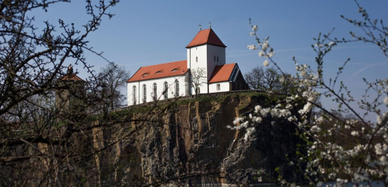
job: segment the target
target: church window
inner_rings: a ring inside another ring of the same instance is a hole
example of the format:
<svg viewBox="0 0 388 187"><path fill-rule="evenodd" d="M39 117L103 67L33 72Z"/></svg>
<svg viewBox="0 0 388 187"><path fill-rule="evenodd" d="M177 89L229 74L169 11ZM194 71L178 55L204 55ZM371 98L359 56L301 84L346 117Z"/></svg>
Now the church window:
<svg viewBox="0 0 388 187"><path fill-rule="evenodd" d="M219 82L216 86L217 91L219 91L221 88Z"/></svg>
<svg viewBox="0 0 388 187"><path fill-rule="evenodd" d="M172 72L178 71L178 68L175 68L170 71Z"/></svg>
<svg viewBox="0 0 388 187"><path fill-rule="evenodd" d="M162 73L162 72L163 71L159 70L155 73L157 74Z"/></svg>
<svg viewBox="0 0 388 187"><path fill-rule="evenodd" d="M178 97L179 95L179 81L177 80L175 80L175 96Z"/></svg>
<svg viewBox="0 0 388 187"><path fill-rule="evenodd" d="M147 101L146 96L146 86L147 85L143 84L143 103L145 103Z"/></svg>
<svg viewBox="0 0 388 187"><path fill-rule="evenodd" d="M198 62L198 57L196 57L196 62Z"/></svg>
<svg viewBox="0 0 388 187"><path fill-rule="evenodd" d="M153 85L153 100L156 101L157 99L157 85L155 82Z"/></svg>
<svg viewBox="0 0 388 187"><path fill-rule="evenodd" d="M164 92L163 90L164 99L167 99L168 97L168 85L167 81L165 82L164 83Z"/></svg>
<svg viewBox="0 0 388 187"><path fill-rule="evenodd" d="M133 104L136 105L136 87L134 84L133 89Z"/></svg>
<svg viewBox="0 0 388 187"><path fill-rule="evenodd" d="M217 62L219 62L219 57L217 55Z"/></svg>

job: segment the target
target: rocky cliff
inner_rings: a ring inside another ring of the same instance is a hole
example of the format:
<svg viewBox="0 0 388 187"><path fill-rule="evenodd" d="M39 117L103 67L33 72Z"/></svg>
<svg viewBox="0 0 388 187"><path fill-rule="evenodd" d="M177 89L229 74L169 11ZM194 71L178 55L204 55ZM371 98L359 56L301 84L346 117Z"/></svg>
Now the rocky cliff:
<svg viewBox="0 0 388 187"><path fill-rule="evenodd" d="M93 128L93 136L94 148L98 150L104 147L108 147L109 151L99 153L94 158L98 165L102 183L119 183L124 185L199 184L217 183L232 184L248 184L264 182L269 183L276 182L279 175L289 181L299 182L302 180L298 172L298 167L288 164L295 158L295 154L300 152L298 148L303 142L298 138L295 126L284 120L265 118L261 124L254 124L255 130L249 132L244 128L233 130L227 127L238 125L233 123L236 117L246 116L251 113L257 104L264 106L274 105L281 102L281 97L268 96L253 92L249 93L241 93L214 95L166 102L162 102L141 106L135 106L115 112L111 117L117 119L114 125Z"/></svg>

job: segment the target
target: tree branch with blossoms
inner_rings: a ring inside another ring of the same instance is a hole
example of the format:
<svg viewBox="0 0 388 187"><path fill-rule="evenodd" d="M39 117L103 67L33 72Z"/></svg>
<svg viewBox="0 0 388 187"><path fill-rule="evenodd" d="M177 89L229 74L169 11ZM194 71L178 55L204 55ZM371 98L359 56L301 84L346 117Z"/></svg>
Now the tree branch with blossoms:
<svg viewBox="0 0 388 187"><path fill-rule="evenodd" d="M287 95L285 99L286 103L268 107L256 106L254 112L249 116L251 125L241 121L245 127L250 128L263 122L263 117L282 118L293 123L302 131L302 137L307 143L307 155L300 155L301 162L308 164L304 174L312 184L322 184L322 182L333 181L342 184L349 182L357 183L381 180L386 187L388 183L388 127L387 123L388 91L388 79L371 82L364 79L366 84L365 93L362 99L356 99L347 86L340 78L347 64L351 62L348 58L338 69L335 77L325 81L324 66L326 57L336 46L352 42L361 41L374 44L387 56L387 45L388 29L384 25L382 20L372 20L365 9L361 7L359 3L355 1L361 14L363 21L341 17L363 31L361 35L350 32L352 39L342 39L332 38L333 30L324 35L320 34L314 39L315 43L312 48L316 55L315 59L316 69L314 70L307 64L298 64L295 57L293 58L297 73L288 79L292 80L292 85L295 89ZM258 26L249 21L251 29L250 35L255 38L256 44L246 46L251 50L259 50L258 56L264 59L263 65L267 66L272 63L284 76L285 74L279 64L274 61L275 50L269 43L269 37L260 38L258 32ZM325 98L330 100L337 104L337 109L329 109L319 101ZM298 108L297 104L300 99L305 102L298 109L298 116L291 112L292 109ZM377 122L368 121L366 117L373 114L377 116ZM374 98L369 97L373 94ZM294 181L286 181L292 183Z"/></svg>

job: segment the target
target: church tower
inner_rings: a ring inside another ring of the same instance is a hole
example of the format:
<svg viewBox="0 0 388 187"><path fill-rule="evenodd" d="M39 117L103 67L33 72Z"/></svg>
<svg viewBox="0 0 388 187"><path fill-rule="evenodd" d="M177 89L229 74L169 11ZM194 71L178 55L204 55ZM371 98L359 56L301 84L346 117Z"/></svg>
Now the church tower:
<svg viewBox="0 0 388 187"><path fill-rule="evenodd" d="M60 113L70 113L74 114L82 112L84 109L83 98L84 100L85 91L84 86L85 88L85 81L83 80L74 73L73 70L72 66L70 65L67 70L67 74L60 78L58 82L59 89L56 92L56 107Z"/></svg>
<svg viewBox="0 0 388 187"><path fill-rule="evenodd" d="M200 86L196 90L192 90L191 94L192 93L209 93L209 88L208 83L214 70L217 65L224 65L226 60L225 55L225 50L226 46L224 44L215 33L211 28L203 30L200 30L191 42L186 46L187 50L187 68L191 70L192 77L199 73L201 78L200 82Z"/></svg>

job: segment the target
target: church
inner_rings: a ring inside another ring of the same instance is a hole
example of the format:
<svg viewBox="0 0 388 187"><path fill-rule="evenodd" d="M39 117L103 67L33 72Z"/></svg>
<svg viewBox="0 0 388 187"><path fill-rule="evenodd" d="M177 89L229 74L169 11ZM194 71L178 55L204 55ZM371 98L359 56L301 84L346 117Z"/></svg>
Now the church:
<svg viewBox="0 0 388 187"><path fill-rule="evenodd" d="M136 72L127 82L127 94L128 106L150 102L169 99L179 97L191 96L199 94L204 94L222 92L226 92L234 90L244 90L249 88L245 81L237 63L226 64L226 57L225 52L226 46L211 28L203 30L200 30L190 43L186 46L187 52L187 60L178 61L142 67L139 68Z"/></svg>

